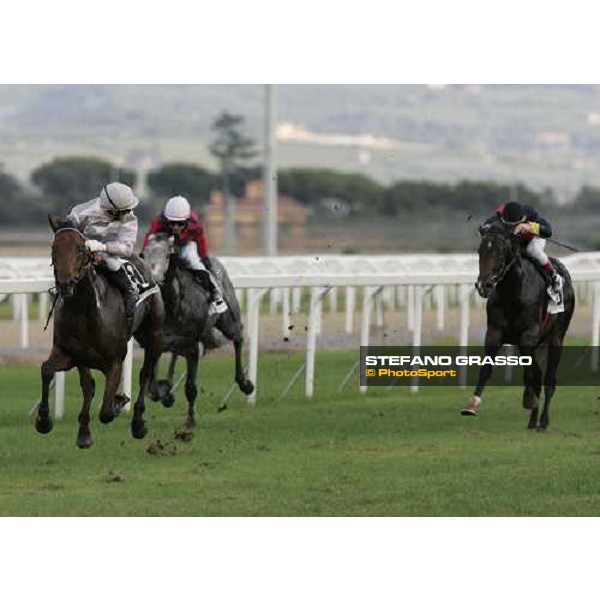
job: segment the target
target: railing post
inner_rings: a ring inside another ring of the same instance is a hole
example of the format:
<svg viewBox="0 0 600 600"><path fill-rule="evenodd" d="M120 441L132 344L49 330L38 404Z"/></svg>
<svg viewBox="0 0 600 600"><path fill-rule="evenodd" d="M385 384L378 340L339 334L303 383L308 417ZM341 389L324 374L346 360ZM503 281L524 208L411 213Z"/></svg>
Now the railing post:
<svg viewBox="0 0 600 600"><path fill-rule="evenodd" d="M360 346L369 346L370 322L372 308L373 298L376 288L368 286L368 287L363 288L363 295L361 317L361 331ZM363 386L359 386L359 390L363 393L367 391L367 386Z"/></svg>
<svg viewBox="0 0 600 600"><path fill-rule="evenodd" d="M346 287L346 301L345 324L345 329L346 333L352 333L353 329L353 321L355 309L356 289L355 287Z"/></svg>
<svg viewBox="0 0 600 600"><path fill-rule="evenodd" d="M305 394L307 398L312 398L314 394L315 361L316 355L316 342L320 318L320 314L322 309L323 289L314 287L311 288L307 340L306 369L305 384Z"/></svg>

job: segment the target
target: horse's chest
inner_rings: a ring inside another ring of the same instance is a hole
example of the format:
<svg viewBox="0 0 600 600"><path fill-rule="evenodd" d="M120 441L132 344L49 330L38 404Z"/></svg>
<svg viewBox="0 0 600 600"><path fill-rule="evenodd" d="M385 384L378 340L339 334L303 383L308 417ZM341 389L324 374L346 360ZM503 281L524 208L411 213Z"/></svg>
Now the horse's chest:
<svg viewBox="0 0 600 600"><path fill-rule="evenodd" d="M54 327L56 340L64 352L76 359L77 363L93 368L100 368L106 361L106 357L125 356L126 352L126 345L123 340L123 336L118 335L116 324L111 325L91 318L89 314L83 314L64 306L56 315Z"/></svg>

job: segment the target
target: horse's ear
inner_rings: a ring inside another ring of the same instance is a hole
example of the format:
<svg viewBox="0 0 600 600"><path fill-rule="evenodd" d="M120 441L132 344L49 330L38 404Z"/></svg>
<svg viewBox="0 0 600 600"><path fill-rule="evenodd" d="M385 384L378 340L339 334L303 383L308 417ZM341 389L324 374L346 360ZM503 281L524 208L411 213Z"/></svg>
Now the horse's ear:
<svg viewBox="0 0 600 600"><path fill-rule="evenodd" d="M54 217L49 214L48 215L48 221L50 226L54 233L58 230L60 226L58 217Z"/></svg>

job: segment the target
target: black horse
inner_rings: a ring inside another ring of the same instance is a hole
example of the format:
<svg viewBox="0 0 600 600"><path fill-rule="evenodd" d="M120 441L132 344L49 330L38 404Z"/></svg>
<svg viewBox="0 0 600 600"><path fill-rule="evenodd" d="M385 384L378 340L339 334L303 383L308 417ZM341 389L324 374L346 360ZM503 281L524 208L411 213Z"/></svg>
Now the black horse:
<svg viewBox="0 0 600 600"><path fill-rule="evenodd" d="M122 363L126 355L128 338L122 294L110 285L105 277L95 269L93 255L85 245L86 238L79 230L50 217L49 222L55 234L52 249L52 261L58 298L54 315L53 346L49 357L41 366L42 394L35 425L38 433L47 434L54 428L49 412L48 395L51 381L56 371L67 371L74 367L78 368L83 396L83 403L79 418L79 429L76 443L79 448L89 448L93 442L90 430L90 408L96 386L89 369L101 370L107 380L99 418L102 423L112 422L121 407L114 402L122 371ZM134 336L145 349L143 365L139 377L139 390L131 425L132 435L141 440L147 432L143 416L145 410L144 397L162 350L162 331L164 309L160 293L155 293L139 304L135 311Z"/></svg>
<svg viewBox="0 0 600 600"><path fill-rule="evenodd" d="M562 291L564 311L553 315L548 312L549 299L547 289L549 282L535 263L524 255L522 243L506 226L500 224L480 227L481 242L479 249L479 274L476 287L482 297L487 298L487 328L485 338L485 354L494 357L504 343L518 346L522 356L532 356L532 364L524 368L524 380L523 407L531 411L528 427L545 430L549 423L549 409L556 386L556 375L562 352L563 342L575 308L575 295L569 272L559 260L551 258L554 267L563 279ZM492 366L486 365L481 368L477 385L470 400L460 413L474 416L481 401L481 394L492 372ZM538 424L539 401L542 385L542 372L536 358L536 349L542 345L547 345L547 362L543 382L545 396L543 410Z"/></svg>
<svg viewBox="0 0 600 600"><path fill-rule="evenodd" d="M241 321L240 310L233 286L222 264L215 258L211 259L213 270L217 273L225 300L229 308L225 313L209 315L209 295L193 273L182 264L177 254L173 252L168 236L160 234L151 237L144 254L145 259L161 289L165 305L164 350L172 353L166 382L158 382L158 393L154 400L161 400L165 406L171 406L175 402L171 392L175 363L179 355L185 357L187 364L185 391L188 407L186 426L192 427L196 424L194 406L197 395L197 376L199 356L199 343L203 344L204 349L211 349L219 345L215 329L233 342L235 353L235 380L242 392L248 395L254 391L254 385L245 375L242 363L243 327Z"/></svg>

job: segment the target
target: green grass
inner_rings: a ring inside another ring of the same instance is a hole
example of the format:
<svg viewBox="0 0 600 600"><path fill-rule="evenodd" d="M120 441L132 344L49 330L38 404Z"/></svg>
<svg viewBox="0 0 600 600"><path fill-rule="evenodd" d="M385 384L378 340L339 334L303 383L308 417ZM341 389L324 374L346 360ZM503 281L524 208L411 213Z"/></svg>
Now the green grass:
<svg viewBox="0 0 600 600"><path fill-rule="evenodd" d="M209 515L598 515L600 503L600 430L597 391L589 388L561 388L555 398L551 428L545 435L526 430L527 413L520 408L520 391L516 388L496 388L489 391L478 419L461 418L458 411L467 396L453 388L390 392L380 387L361 397L353 381L343 393L337 393L338 384L355 359L354 353L320 353L318 357L316 399L304 399L301 384L283 401L277 398L304 357L299 354L261 354L258 405L249 408L238 391L232 398L228 411L215 411L231 382L231 359L211 357L202 365L204 395L199 405L199 424L190 443L173 440L173 432L182 425L185 411L182 390L173 409L149 403L147 409L149 436L140 442L130 437L128 413L106 427L97 421L98 399L94 404L93 434L96 442L90 451L80 451L75 446L79 392L75 374L67 375L67 415L48 436L38 435L26 415L39 391L38 368L3 368L0 374L0 516L33 515L197 516ZM159 439L169 452L161 456L149 455L147 448Z"/></svg>

